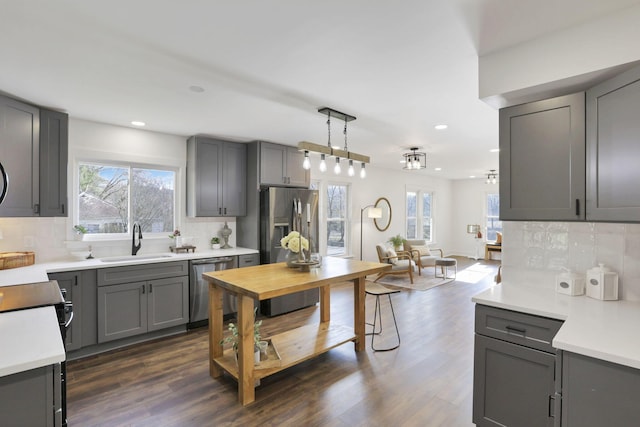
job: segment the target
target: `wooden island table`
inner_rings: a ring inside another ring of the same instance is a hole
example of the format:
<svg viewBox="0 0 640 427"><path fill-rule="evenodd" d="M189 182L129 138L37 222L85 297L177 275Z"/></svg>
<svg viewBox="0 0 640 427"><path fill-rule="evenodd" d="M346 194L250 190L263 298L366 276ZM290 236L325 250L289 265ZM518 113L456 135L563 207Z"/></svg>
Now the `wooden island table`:
<svg viewBox="0 0 640 427"><path fill-rule="evenodd" d="M335 347L353 340L356 351L363 351L365 347L365 276L389 269L392 265L329 257L325 257L320 267L303 272L296 268L288 268L285 263L270 264L204 273L203 278L209 282L209 351L210 375L217 379L225 370L238 380L239 400L243 406L255 401L255 381L326 352ZM281 358L279 366L255 370L253 348L254 300L263 300L319 287L320 297L320 323L300 327L269 337ZM341 325L330 321L330 284L350 280L354 284L354 326ZM223 289L236 295L238 299L238 331L239 339L237 364L232 349L224 350L220 343L223 338Z"/></svg>

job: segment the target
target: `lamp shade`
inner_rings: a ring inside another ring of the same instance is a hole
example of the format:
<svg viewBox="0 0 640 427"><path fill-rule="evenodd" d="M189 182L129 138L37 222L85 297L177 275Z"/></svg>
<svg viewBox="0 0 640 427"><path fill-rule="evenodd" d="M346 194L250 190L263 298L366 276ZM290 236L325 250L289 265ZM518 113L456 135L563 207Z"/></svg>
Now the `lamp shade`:
<svg viewBox="0 0 640 427"><path fill-rule="evenodd" d="M377 219L382 218L382 210L381 208L377 208L373 207L375 208L370 208L368 211L368 218L372 218Z"/></svg>

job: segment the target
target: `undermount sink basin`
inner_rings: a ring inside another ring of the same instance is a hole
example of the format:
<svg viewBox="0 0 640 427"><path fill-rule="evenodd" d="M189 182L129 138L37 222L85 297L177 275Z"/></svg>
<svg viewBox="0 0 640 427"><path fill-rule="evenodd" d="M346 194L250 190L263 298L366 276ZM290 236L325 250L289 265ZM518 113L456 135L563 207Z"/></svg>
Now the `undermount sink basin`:
<svg viewBox="0 0 640 427"><path fill-rule="evenodd" d="M122 262L129 261L150 260L157 259L172 258L172 255L164 254L159 254L155 255L144 255L140 256L136 255L132 255L113 257L100 258L100 261L105 262Z"/></svg>

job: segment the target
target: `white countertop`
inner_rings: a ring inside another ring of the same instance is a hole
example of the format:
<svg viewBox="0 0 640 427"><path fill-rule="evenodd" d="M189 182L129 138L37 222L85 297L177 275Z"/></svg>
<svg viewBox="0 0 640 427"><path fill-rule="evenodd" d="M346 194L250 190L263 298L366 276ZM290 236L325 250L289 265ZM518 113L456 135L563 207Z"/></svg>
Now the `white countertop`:
<svg viewBox="0 0 640 427"><path fill-rule="evenodd" d="M49 306L38 308L0 313L0 335L1 339L0 348L0 377L64 361L65 353L54 307Z"/></svg>
<svg viewBox="0 0 640 427"><path fill-rule="evenodd" d="M0 377L63 361L66 358L54 306L39 308L0 313ZM139 253L140 258L115 262L104 262L98 259L43 263L30 266L0 271L0 294L3 286L7 286L48 281L47 273L114 267L135 264L145 264L207 258L242 255L258 253L257 250L242 248L231 248L178 254L170 253L157 255L169 255L168 257L149 259L142 259L150 254Z"/></svg>
<svg viewBox="0 0 640 427"><path fill-rule="evenodd" d="M20 284L40 282L48 280L47 273L114 267L125 265L138 264L148 264L175 261L240 255L253 254L258 253L257 250L238 247L228 249L210 250L186 253L182 252L178 254L169 252L165 253L150 254L138 253L139 258L131 257L130 260L114 262L106 262L102 261L98 258L89 260L74 260L54 262L35 264L31 266L4 270L0 270L0 287ZM162 256L164 257L150 259L145 257L153 256Z"/></svg>
<svg viewBox="0 0 640 427"><path fill-rule="evenodd" d="M552 345L556 348L635 368L640 370L640 339L638 329L640 325L640 302L624 301L601 301L584 296L571 296L557 293L552 289L502 282L471 298L476 303L530 314L564 320L563 325L553 340Z"/></svg>

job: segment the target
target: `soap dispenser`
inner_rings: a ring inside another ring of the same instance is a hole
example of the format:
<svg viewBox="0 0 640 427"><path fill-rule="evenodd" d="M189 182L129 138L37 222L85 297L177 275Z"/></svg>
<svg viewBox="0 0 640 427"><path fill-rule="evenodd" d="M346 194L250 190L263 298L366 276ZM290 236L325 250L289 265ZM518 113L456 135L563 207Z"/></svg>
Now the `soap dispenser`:
<svg viewBox="0 0 640 427"><path fill-rule="evenodd" d="M597 267L587 270L586 279L586 295L589 297L601 300L618 300L618 274L611 271L601 263Z"/></svg>
<svg viewBox="0 0 640 427"><path fill-rule="evenodd" d="M574 296L581 295L585 294L585 277L581 274L572 272L568 268L562 267L566 271L556 275L555 280L556 288L556 292L563 294Z"/></svg>

